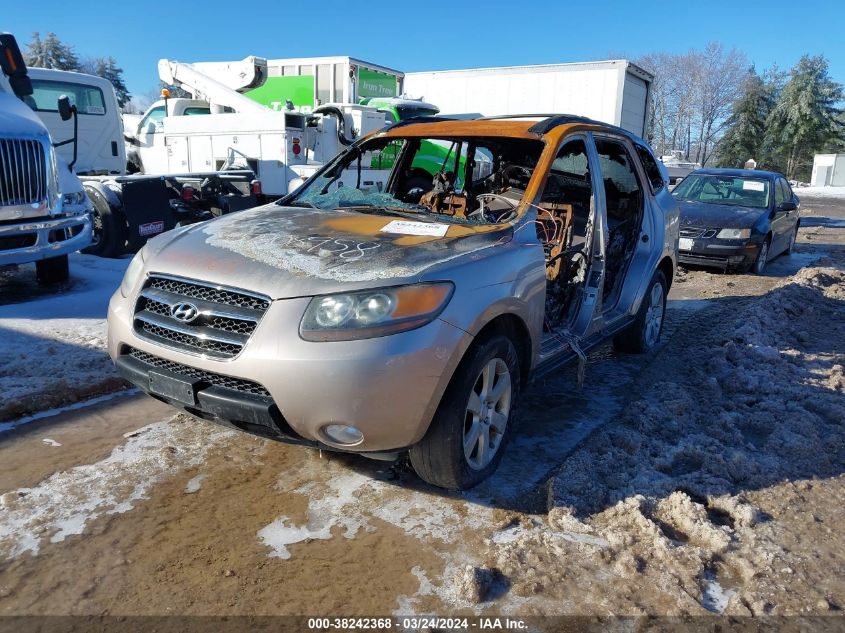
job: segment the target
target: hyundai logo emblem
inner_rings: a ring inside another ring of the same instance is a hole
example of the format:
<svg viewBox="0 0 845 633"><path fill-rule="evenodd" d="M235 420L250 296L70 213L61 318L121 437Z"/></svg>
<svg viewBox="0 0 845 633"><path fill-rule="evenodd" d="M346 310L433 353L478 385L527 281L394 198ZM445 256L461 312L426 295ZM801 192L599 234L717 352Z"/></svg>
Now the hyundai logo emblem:
<svg viewBox="0 0 845 633"><path fill-rule="evenodd" d="M199 310L194 304L187 302L180 303L174 304L170 307L170 314L173 318L183 322L188 323L196 319L199 314Z"/></svg>

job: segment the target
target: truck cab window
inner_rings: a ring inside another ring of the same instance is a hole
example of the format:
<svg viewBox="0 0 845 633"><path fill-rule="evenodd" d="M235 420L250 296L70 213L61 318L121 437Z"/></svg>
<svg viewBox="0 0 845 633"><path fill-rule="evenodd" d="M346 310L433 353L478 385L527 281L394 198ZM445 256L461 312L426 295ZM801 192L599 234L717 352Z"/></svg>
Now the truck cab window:
<svg viewBox="0 0 845 633"><path fill-rule="evenodd" d="M139 125L139 132L142 133L150 132L154 133L162 125L165 114L165 106L157 106L148 112ZM155 123L155 129L149 130L148 129L150 123Z"/></svg>
<svg viewBox="0 0 845 633"><path fill-rule="evenodd" d="M606 271L604 283L604 296L607 308L612 308L620 290L626 269L636 246L643 214L643 192L638 180L632 157L622 142L597 137L596 145L605 193L608 235L606 249Z"/></svg>
<svg viewBox="0 0 845 633"><path fill-rule="evenodd" d="M31 100L27 100L28 105L37 111L46 112L58 112L57 102L60 96L67 95L72 105L76 105L79 115L94 115L103 116L106 112L104 97L102 91L96 86L61 81L38 79L32 79L33 92Z"/></svg>

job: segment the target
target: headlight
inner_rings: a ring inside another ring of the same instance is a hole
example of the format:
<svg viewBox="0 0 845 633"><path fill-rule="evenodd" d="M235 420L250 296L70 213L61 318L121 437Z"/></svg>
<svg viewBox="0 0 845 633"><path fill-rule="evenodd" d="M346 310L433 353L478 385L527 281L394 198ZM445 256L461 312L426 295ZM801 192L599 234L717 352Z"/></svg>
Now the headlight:
<svg viewBox="0 0 845 633"><path fill-rule="evenodd" d="M77 206L83 204L85 200L86 195L84 191L78 191L64 194L62 200L64 205L73 206Z"/></svg>
<svg viewBox="0 0 845 633"><path fill-rule="evenodd" d="M721 229L719 233L717 234L717 238L722 239L746 239L750 237L751 233L751 229L746 228L744 229L724 228L726 229Z"/></svg>
<svg viewBox="0 0 845 633"><path fill-rule="evenodd" d="M428 324L440 314L447 304L454 289L452 282L426 283L348 293L314 297L308 305L300 325L300 334L303 339L311 341L333 341L372 338L414 329Z"/></svg>
<svg viewBox="0 0 845 633"><path fill-rule="evenodd" d="M123 297L128 298L132 290L135 286L144 268L144 264L145 248L142 248L134 257L128 266L120 286L120 292Z"/></svg>

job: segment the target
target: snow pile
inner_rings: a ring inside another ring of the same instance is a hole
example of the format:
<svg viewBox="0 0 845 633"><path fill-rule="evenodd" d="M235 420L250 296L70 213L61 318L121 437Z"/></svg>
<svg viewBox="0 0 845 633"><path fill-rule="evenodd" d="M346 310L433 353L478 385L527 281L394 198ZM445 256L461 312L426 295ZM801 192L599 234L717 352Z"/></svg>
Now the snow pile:
<svg viewBox="0 0 845 633"><path fill-rule="evenodd" d="M550 483L548 526L492 541L489 563L507 575L517 596L541 595L555 602L555 612L585 612L608 609L613 613L697 613L705 610L763 614L772 607L760 597L761 572L791 556L767 531L777 529L776 518L768 517L751 500L792 481L839 477L845 468L845 272L832 268L806 268L761 299L723 299L716 308L702 312L702 324L680 353L651 364L633 389L641 395L615 421L597 431L565 463ZM604 541L554 538L560 530L601 537ZM590 592L586 583L622 583L613 591ZM798 563L778 565L778 573L792 574ZM725 577L736 590L718 584Z"/></svg>
<svg viewBox="0 0 845 633"><path fill-rule="evenodd" d="M109 297L119 285L128 260L107 260L91 256L76 254L71 257L71 268L74 284L68 292L47 295L34 300L0 307L0 395L0 421L9 420L31 413L121 388L125 383L118 377L106 352L106 316ZM38 291L32 278L33 293Z"/></svg>
<svg viewBox="0 0 845 633"><path fill-rule="evenodd" d="M813 187L814 186L797 186L794 190L799 197L803 196L807 196L825 198L845 198L845 187L841 186Z"/></svg>

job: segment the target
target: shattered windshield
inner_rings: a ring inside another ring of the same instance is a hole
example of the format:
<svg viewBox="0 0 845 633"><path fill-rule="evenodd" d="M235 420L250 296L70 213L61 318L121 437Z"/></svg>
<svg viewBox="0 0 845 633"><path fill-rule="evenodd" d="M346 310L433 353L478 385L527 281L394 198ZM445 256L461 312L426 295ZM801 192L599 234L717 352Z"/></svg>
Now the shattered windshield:
<svg viewBox="0 0 845 633"><path fill-rule="evenodd" d="M375 213L442 222L481 224L509 222L513 220L543 148L542 141L503 137L395 138L372 139L349 149L287 201L288 205L330 209L347 209L365 213Z"/></svg>

